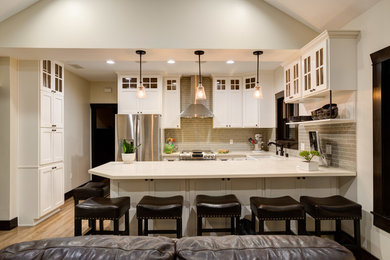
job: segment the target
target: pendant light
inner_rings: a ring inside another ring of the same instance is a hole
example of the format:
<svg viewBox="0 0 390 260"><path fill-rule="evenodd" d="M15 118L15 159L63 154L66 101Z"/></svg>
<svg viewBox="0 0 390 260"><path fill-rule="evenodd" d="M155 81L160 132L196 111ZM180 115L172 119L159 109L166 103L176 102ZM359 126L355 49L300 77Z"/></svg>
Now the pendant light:
<svg viewBox="0 0 390 260"><path fill-rule="evenodd" d="M263 97L262 89L259 83L259 71L260 73L259 64L259 56L263 54L263 51L254 51L253 54L257 56L257 72L256 85L254 89L253 97L257 99L262 99Z"/></svg>
<svg viewBox="0 0 390 260"><path fill-rule="evenodd" d="M146 51L142 50L137 50L136 52L140 57L140 75L139 84L137 88L136 95L137 98L142 99L146 98L146 95L145 88L142 83L142 55L145 55L146 53Z"/></svg>
<svg viewBox="0 0 390 260"><path fill-rule="evenodd" d="M200 50L194 51L195 55L198 55L199 71L199 82L198 87L197 87L195 96L196 100L204 100L206 99L206 95L205 90L202 84L201 67L201 63L200 56L204 54L204 51Z"/></svg>

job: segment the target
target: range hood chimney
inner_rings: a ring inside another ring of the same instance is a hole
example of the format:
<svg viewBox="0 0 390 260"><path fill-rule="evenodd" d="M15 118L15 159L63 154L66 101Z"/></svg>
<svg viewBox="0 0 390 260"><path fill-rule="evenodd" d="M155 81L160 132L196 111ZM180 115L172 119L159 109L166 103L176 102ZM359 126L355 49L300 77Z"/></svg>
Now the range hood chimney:
<svg viewBox="0 0 390 260"><path fill-rule="evenodd" d="M198 76L193 76L195 77L191 77L191 98L192 104L189 105L180 115L181 118L210 118L214 117L214 114L204 105L200 103L202 101L197 101L196 98L196 90L198 82Z"/></svg>

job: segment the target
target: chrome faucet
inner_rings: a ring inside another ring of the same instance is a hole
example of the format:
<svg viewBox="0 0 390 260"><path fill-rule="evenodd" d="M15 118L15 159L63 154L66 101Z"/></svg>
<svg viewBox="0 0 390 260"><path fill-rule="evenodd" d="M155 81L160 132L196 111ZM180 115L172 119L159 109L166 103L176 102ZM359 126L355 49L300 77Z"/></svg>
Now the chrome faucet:
<svg viewBox="0 0 390 260"><path fill-rule="evenodd" d="M276 147L276 155L278 155L278 153L279 153L277 148L280 147L280 156L284 156L284 146L283 144L279 144L275 142L270 142L269 141L268 146L275 145Z"/></svg>

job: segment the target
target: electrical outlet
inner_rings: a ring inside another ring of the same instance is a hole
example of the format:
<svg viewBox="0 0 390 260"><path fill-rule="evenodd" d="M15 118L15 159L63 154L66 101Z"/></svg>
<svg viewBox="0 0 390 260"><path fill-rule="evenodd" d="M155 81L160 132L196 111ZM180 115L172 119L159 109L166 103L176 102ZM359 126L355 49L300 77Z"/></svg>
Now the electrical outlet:
<svg viewBox="0 0 390 260"><path fill-rule="evenodd" d="M233 139L230 139L230 144L233 144Z"/></svg>
<svg viewBox="0 0 390 260"><path fill-rule="evenodd" d="M305 143L301 143L301 149L302 151L305 150Z"/></svg>
<svg viewBox="0 0 390 260"><path fill-rule="evenodd" d="M330 144L326 144L326 154L332 154L332 145Z"/></svg>

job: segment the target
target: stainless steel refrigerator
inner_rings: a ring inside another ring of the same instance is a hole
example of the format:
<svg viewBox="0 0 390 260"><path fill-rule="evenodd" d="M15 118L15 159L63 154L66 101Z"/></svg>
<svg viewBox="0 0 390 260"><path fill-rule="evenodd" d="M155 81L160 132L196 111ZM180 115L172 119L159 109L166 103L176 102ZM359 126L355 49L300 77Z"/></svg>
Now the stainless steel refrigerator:
<svg viewBox="0 0 390 260"><path fill-rule="evenodd" d="M153 114L117 114L115 117L115 161L122 161L121 155L122 151L122 143L125 138L129 142L133 142L135 146L142 144L136 151L136 161L161 161L161 115Z"/></svg>

